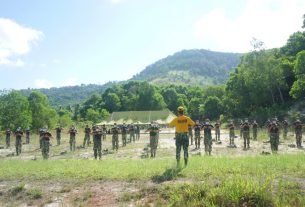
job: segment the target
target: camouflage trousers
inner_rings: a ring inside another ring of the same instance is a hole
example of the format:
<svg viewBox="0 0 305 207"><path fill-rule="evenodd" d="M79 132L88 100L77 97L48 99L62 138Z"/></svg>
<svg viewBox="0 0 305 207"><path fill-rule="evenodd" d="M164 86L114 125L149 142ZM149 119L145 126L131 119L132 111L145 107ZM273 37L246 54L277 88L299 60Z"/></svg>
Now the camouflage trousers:
<svg viewBox="0 0 305 207"><path fill-rule="evenodd" d="M157 146L158 142L157 144L158 140L157 135L155 136L150 136L150 145L151 153L151 157L155 157L156 155Z"/></svg>
<svg viewBox="0 0 305 207"><path fill-rule="evenodd" d="M83 142L83 146L84 148L87 143L87 146L89 146L90 140L90 134L85 134L84 141Z"/></svg>
<svg viewBox="0 0 305 207"><path fill-rule="evenodd" d="M279 139L279 134L275 133L270 133L270 140L271 150L274 151L278 151Z"/></svg>
<svg viewBox="0 0 305 207"><path fill-rule="evenodd" d="M49 140L46 140L42 139L42 155L43 159L48 159L49 157L49 148L50 144Z"/></svg>
<svg viewBox="0 0 305 207"><path fill-rule="evenodd" d="M69 145L70 143L70 151L75 151L75 147L76 143L75 136L70 136Z"/></svg>
<svg viewBox="0 0 305 207"><path fill-rule="evenodd" d="M211 155L212 147L212 137L210 136L205 136L204 139L205 153Z"/></svg>
<svg viewBox="0 0 305 207"><path fill-rule="evenodd" d="M200 142L201 140L200 133L195 133L195 145L196 149L200 148Z"/></svg>
<svg viewBox="0 0 305 207"><path fill-rule="evenodd" d="M176 160L179 161L180 159L181 148L183 148L184 154L184 159L188 160L188 151L189 141L187 133L176 133L176 142L175 140L176 148Z"/></svg>
<svg viewBox="0 0 305 207"><path fill-rule="evenodd" d="M42 137L41 136L39 140L40 150L42 147Z"/></svg>
<svg viewBox="0 0 305 207"><path fill-rule="evenodd" d="M126 134L122 134L122 146L126 146L127 142L127 135Z"/></svg>
<svg viewBox="0 0 305 207"><path fill-rule="evenodd" d="M16 148L16 154L17 156L21 154L22 148L22 141L20 137L20 139L18 138L19 139L16 138L15 146Z"/></svg>
<svg viewBox="0 0 305 207"><path fill-rule="evenodd" d="M243 133L244 145L244 149L249 148L250 148L250 135L249 131L244 131Z"/></svg>
<svg viewBox="0 0 305 207"><path fill-rule="evenodd" d="M243 138L243 131L244 130L240 129L240 138Z"/></svg>
<svg viewBox="0 0 305 207"><path fill-rule="evenodd" d="M26 144L29 144L30 142L30 136L28 135L26 135Z"/></svg>
<svg viewBox="0 0 305 207"><path fill-rule="evenodd" d="M234 145L234 143L235 133L233 129L231 132L230 130L229 137L230 145Z"/></svg>
<svg viewBox="0 0 305 207"><path fill-rule="evenodd" d="M56 135L57 145L60 145L61 141L61 135L59 134Z"/></svg>
<svg viewBox="0 0 305 207"><path fill-rule="evenodd" d="M101 149L102 151L102 142L100 136L99 138L95 137L93 137L93 146L94 156L96 160L98 155L100 160L102 155Z"/></svg>
<svg viewBox="0 0 305 207"><path fill-rule="evenodd" d="M300 132L301 133L296 133L296 143L297 147L301 147L302 146L301 142L302 144L302 133Z"/></svg>
<svg viewBox="0 0 305 207"><path fill-rule="evenodd" d="M114 134L112 137L112 149L117 151L119 147L119 143L118 134Z"/></svg>
<svg viewBox="0 0 305 207"><path fill-rule="evenodd" d="M216 141L220 141L220 129L219 128L215 130Z"/></svg>
<svg viewBox="0 0 305 207"><path fill-rule="evenodd" d="M10 146L10 136L6 136L6 148L9 148Z"/></svg>
<svg viewBox="0 0 305 207"><path fill-rule="evenodd" d="M135 134L134 133L130 133L130 143L131 141L135 142Z"/></svg>
<svg viewBox="0 0 305 207"><path fill-rule="evenodd" d="M253 140L257 140L257 129L253 129Z"/></svg>

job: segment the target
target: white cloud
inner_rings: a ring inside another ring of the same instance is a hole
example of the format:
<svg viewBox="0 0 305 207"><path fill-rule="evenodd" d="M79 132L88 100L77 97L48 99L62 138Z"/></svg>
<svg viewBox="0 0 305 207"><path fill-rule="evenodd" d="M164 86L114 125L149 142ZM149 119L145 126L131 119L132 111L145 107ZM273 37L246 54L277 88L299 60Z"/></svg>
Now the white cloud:
<svg viewBox="0 0 305 207"><path fill-rule="evenodd" d="M49 88L53 87L53 85L50 81L43 79L36 79L35 82L35 86L38 88Z"/></svg>
<svg viewBox="0 0 305 207"><path fill-rule="evenodd" d="M61 85L62 86L73 86L77 85L78 80L77 79L72 77L73 78L69 78L63 81Z"/></svg>
<svg viewBox="0 0 305 207"><path fill-rule="evenodd" d="M227 15L225 9L219 8L214 10L200 18L195 24L194 29L194 35L202 41L204 47L214 50L242 52L246 52L252 49L250 43L253 37L254 37L264 42L267 48L280 47L284 45L291 34L301 29L302 23L302 18L305 11L305 1L301 0L248 0L246 6L239 16L234 19L230 19Z"/></svg>
<svg viewBox="0 0 305 207"><path fill-rule="evenodd" d="M22 66L25 64L20 59L14 60L16 56L23 55L29 53L32 45L38 41L43 37L43 33L39 31L20 25L14 21L10 19L0 18L0 65L18 66Z"/></svg>

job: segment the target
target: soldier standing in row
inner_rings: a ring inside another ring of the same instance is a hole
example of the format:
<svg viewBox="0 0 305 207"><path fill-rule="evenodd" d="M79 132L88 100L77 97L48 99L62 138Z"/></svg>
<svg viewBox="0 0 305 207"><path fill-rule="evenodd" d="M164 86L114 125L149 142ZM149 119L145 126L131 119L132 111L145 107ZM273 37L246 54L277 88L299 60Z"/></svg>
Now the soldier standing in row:
<svg viewBox="0 0 305 207"><path fill-rule="evenodd" d="M129 127L130 141L131 143L131 141L135 142L135 128L133 124L132 123Z"/></svg>
<svg viewBox="0 0 305 207"><path fill-rule="evenodd" d="M235 136L235 127L233 122L232 120L228 126L229 128L229 136L230 146L235 146L234 140Z"/></svg>
<svg viewBox="0 0 305 207"><path fill-rule="evenodd" d="M107 133L107 129L105 124L103 124L102 129L102 133L103 141L107 140L106 139Z"/></svg>
<svg viewBox="0 0 305 207"><path fill-rule="evenodd" d="M242 140L243 136L243 121L241 119L240 124L240 137Z"/></svg>
<svg viewBox="0 0 305 207"><path fill-rule="evenodd" d="M204 140L205 150L205 154L211 155L212 147L212 134L211 130L215 127L214 126L210 124L209 120L206 120L205 124L203 125L204 135Z"/></svg>
<svg viewBox="0 0 305 207"><path fill-rule="evenodd" d="M15 144L16 150L16 154L17 156L21 154L22 146L22 140L23 132L21 128L22 127L18 127L16 131L15 132L16 141Z"/></svg>
<svg viewBox="0 0 305 207"><path fill-rule="evenodd" d="M135 126L135 130L136 140L138 140L139 142L140 136L140 126L138 124Z"/></svg>
<svg viewBox="0 0 305 207"><path fill-rule="evenodd" d="M242 127L243 135L244 143L244 147L243 149L245 150L250 148L250 126L248 122L248 120L247 120L243 123Z"/></svg>
<svg viewBox="0 0 305 207"><path fill-rule="evenodd" d="M285 118L283 122L282 121L283 131L283 139L287 139L288 130L288 126L289 126L288 122Z"/></svg>
<svg viewBox="0 0 305 207"><path fill-rule="evenodd" d="M189 141L191 141L191 145L193 145L193 132L192 127L190 124L188 127L188 133Z"/></svg>
<svg viewBox="0 0 305 207"><path fill-rule="evenodd" d="M10 146L10 137L12 132L11 131L9 127L6 131L6 148L9 148Z"/></svg>
<svg viewBox="0 0 305 207"><path fill-rule="evenodd" d="M119 128L116 124L115 122L114 125L112 129L111 128L112 134L112 149L118 151L119 145L119 139L118 137L120 129Z"/></svg>
<svg viewBox="0 0 305 207"><path fill-rule="evenodd" d="M121 125L122 140L122 145L123 147L126 146L127 142L127 131L128 131L127 127L125 123L123 123L122 127Z"/></svg>
<svg viewBox="0 0 305 207"><path fill-rule="evenodd" d="M85 135L83 143L83 146L84 148L87 142L87 148L89 146L90 138L91 129L90 128L87 124L86 126L85 129L84 133L85 131Z"/></svg>
<svg viewBox="0 0 305 207"><path fill-rule="evenodd" d="M215 137L216 141L220 141L220 123L218 120L215 125Z"/></svg>
<svg viewBox="0 0 305 207"><path fill-rule="evenodd" d="M158 144L158 134L160 130L159 129L158 125L156 124L151 124L149 128L145 131L148 132L149 130L150 138L150 146L151 154L151 158L154 158L156 156L156 152Z"/></svg>
<svg viewBox="0 0 305 207"><path fill-rule="evenodd" d="M257 140L257 135L258 125L255 119L252 125L253 133L253 140Z"/></svg>
<svg viewBox="0 0 305 207"><path fill-rule="evenodd" d="M42 136L40 138L42 141L42 156L44 160L48 159L49 157L49 151L50 143L50 139L52 136L50 132L46 129L45 129L43 133L42 131Z"/></svg>
<svg viewBox="0 0 305 207"><path fill-rule="evenodd" d="M70 146L70 151L75 151L76 139L77 130L76 129L74 125L71 125L73 126L69 129L68 133L70 134L70 138L69 142Z"/></svg>
<svg viewBox="0 0 305 207"><path fill-rule="evenodd" d="M170 123L169 126L175 126L176 128L176 134L175 138L176 142L176 154L177 166L181 165L180 164L180 157L181 149L183 146L184 154L184 159L185 167L188 163L188 148L189 144L188 133L188 126L191 125L193 126L195 124L193 120L192 120L188 117L184 115L184 109L181 105L179 108L178 106L178 117L174 118Z"/></svg>
<svg viewBox="0 0 305 207"><path fill-rule="evenodd" d="M28 127L25 132L26 136L26 144L29 144L30 142L30 130Z"/></svg>
<svg viewBox="0 0 305 207"><path fill-rule="evenodd" d="M270 125L269 131L270 133L270 140L271 148L272 152L276 153L278 151L279 139L279 128L276 122L277 121L273 121Z"/></svg>
<svg viewBox="0 0 305 207"><path fill-rule="evenodd" d="M93 136L93 145L94 157L96 160L98 155L100 160L102 156L102 137L103 131L98 128L100 127L94 126L93 127L93 132L92 130Z"/></svg>
<svg viewBox="0 0 305 207"><path fill-rule="evenodd" d="M302 125L300 120L299 119L294 123L296 138L296 143L298 148L302 148L302 144L301 146L302 140Z"/></svg>
<svg viewBox="0 0 305 207"><path fill-rule="evenodd" d="M202 127L200 123L199 124L199 120L196 120L196 124L194 125L195 139L195 149L200 149L201 135L201 127Z"/></svg>
<svg viewBox="0 0 305 207"><path fill-rule="evenodd" d="M40 150L42 147L42 139L41 138L45 129L44 128L40 128L38 132L39 134L39 142Z"/></svg>
<svg viewBox="0 0 305 207"><path fill-rule="evenodd" d="M61 139L61 135L62 127L61 126L57 126L56 131L56 135L57 145L60 145Z"/></svg>

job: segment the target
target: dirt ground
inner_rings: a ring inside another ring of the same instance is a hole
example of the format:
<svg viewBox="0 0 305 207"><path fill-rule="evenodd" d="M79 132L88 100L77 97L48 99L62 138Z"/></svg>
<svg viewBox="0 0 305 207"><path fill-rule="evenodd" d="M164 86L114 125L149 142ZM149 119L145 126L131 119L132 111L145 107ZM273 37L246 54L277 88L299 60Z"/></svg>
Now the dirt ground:
<svg viewBox="0 0 305 207"><path fill-rule="evenodd" d="M38 181L16 180L10 181L0 180L0 206L43 206L50 207L73 206L132 206L143 205L150 206L149 196L144 200L133 202L129 201L125 203L122 199L122 195L127 192L137 192L145 186L150 186L157 185L149 180L145 183L114 181L92 181L88 183L63 181ZM243 141L238 136L235 140L236 148L228 148L228 132L223 130L221 134L221 143L213 142L212 156L234 156L257 155L263 152L271 152L269 143L265 140L255 141L251 140L250 149L245 151L242 149L243 145ZM123 148L121 146L118 152L112 152L111 137L109 134L103 143L103 159L114 158L119 158L142 159L150 155L147 149L149 140L148 134L141 134L140 140L130 144ZM77 148L75 152L71 153L69 148L68 135L63 136L62 143L60 146L56 146L56 142L54 139L50 148L50 159L93 159L92 143L89 147L82 148L83 134L77 135ZM14 138L12 138L11 147L8 149L0 149L0 162L9 159L21 159L25 160L38 159L42 159L37 136L33 136L30 145L23 144L22 153L19 157L14 156L15 151L14 146ZM175 148L174 131L170 130L163 130L160 135L159 145L157 152L157 158L166 157L175 158ZM289 146L295 144L294 135L290 133L287 140L280 139L279 154L298 153L305 150ZM17 197L12 197L9 190L14 186L18 186L21 182L25 184L24 189L41 189L40 193L44 195L43 198L31 199L31 196L38 194L26 190ZM189 150L191 156L205 155L203 142L200 149L195 149L195 145L190 145ZM191 182L188 180L177 180L174 182ZM2 136L0 142L0 146L5 144Z"/></svg>

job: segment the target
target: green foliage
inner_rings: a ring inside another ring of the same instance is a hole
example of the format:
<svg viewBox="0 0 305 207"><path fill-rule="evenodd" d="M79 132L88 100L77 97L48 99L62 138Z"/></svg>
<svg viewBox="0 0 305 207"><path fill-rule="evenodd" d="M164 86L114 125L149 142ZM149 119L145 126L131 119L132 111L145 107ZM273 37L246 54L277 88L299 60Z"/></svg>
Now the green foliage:
<svg viewBox="0 0 305 207"><path fill-rule="evenodd" d="M42 198L42 191L38 189L30 189L32 190L28 190L30 191L26 193L30 196L31 199L38 199Z"/></svg>
<svg viewBox="0 0 305 207"><path fill-rule="evenodd" d="M72 117L72 113L69 111L65 109L60 109L58 112L59 117L58 120L58 124L60 124L60 126L65 127L71 126L73 122L71 118Z"/></svg>
<svg viewBox="0 0 305 207"><path fill-rule="evenodd" d="M12 187L9 191L12 196L16 196L18 193L22 192L25 188L25 184L23 183L21 183L16 186Z"/></svg>
<svg viewBox="0 0 305 207"><path fill-rule="evenodd" d="M29 105L27 98L21 95L20 92L14 91L13 91L5 95L1 96L0 97L0 125L5 128L9 127L13 129L17 128L18 127L26 128L30 126L32 121L31 111Z"/></svg>
<svg viewBox="0 0 305 207"><path fill-rule="evenodd" d="M222 114L224 110L223 105L221 101L218 97L213 96L209 96L205 101L203 105L200 106L200 113L203 114L204 117L213 120L219 119L220 115Z"/></svg>
<svg viewBox="0 0 305 207"><path fill-rule="evenodd" d="M49 126L47 127L52 128L56 125L57 121L57 114L56 112L49 104L47 96L42 93L38 91L34 91L29 95L28 99L30 107L32 114L32 128L36 130L37 130L44 127L45 126Z"/></svg>
<svg viewBox="0 0 305 207"><path fill-rule="evenodd" d="M305 32L298 31L298 32L293 33L289 38L286 44L286 45L281 48L281 52L285 55L290 56L296 56L300 51L305 50Z"/></svg>

